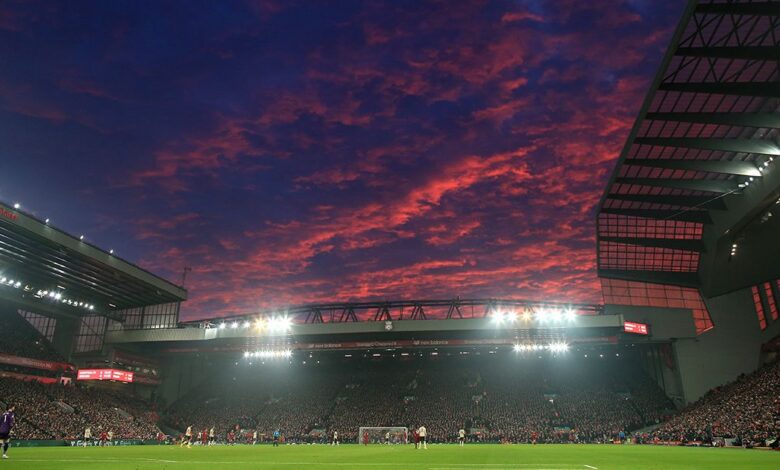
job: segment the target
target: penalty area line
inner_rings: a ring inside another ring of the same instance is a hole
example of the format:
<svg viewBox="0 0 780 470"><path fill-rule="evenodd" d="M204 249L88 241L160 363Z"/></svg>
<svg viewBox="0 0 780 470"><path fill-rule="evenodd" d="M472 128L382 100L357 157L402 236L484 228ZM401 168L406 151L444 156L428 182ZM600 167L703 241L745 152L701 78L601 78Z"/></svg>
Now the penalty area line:
<svg viewBox="0 0 780 470"><path fill-rule="evenodd" d="M598 467L593 466L585 464L584 465L584 466L590 469L594 470L598 470Z"/></svg>

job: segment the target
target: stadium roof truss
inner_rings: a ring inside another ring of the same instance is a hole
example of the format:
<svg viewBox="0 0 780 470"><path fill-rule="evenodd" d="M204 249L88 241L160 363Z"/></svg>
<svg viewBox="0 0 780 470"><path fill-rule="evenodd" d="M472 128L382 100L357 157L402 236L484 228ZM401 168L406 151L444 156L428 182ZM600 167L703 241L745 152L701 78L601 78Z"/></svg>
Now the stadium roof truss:
<svg viewBox="0 0 780 470"><path fill-rule="evenodd" d="M0 298L24 303L31 308L51 313L96 314L113 317L112 311L166 303L179 302L187 298L187 291L79 238L66 233L13 207L0 203L0 277L15 281L14 285L0 286ZM83 305L64 304L65 298L81 301ZM54 293L61 295L55 299ZM92 309L84 309L89 304Z"/></svg>
<svg viewBox="0 0 780 470"><path fill-rule="evenodd" d="M601 201L598 213L598 265L600 277L604 280L605 300L610 304L614 279L634 282L634 288L644 283L672 285L699 293L699 255L706 249L702 240L705 225L711 223L713 211L725 211L728 198L736 197L771 165L778 165L780 155L780 85L778 67L780 60L780 2L717 1L703 2L691 1L688 6L627 141ZM700 333L712 326L706 311L696 322Z"/></svg>
<svg viewBox="0 0 780 470"><path fill-rule="evenodd" d="M510 299L456 299L375 301L334 303L307 304L281 309L280 314L303 323L341 323L365 321L380 321L483 318L497 314L521 315L525 312L536 314L540 312L561 312L568 311L577 315L598 315L603 313L603 306L592 304L578 304ZM259 317L274 316L266 313L261 315L255 314L232 316L183 323L182 326L212 328L221 323L237 321L252 321Z"/></svg>

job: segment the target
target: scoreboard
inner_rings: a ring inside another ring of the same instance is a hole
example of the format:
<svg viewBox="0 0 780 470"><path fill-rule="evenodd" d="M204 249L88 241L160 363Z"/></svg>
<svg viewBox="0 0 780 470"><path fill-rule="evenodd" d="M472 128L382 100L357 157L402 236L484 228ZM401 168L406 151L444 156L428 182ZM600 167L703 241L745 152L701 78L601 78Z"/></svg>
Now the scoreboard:
<svg viewBox="0 0 780 470"><path fill-rule="evenodd" d="M77 380L110 380L128 383L134 382L134 373L129 371L113 369L80 369L78 371Z"/></svg>
<svg viewBox="0 0 780 470"><path fill-rule="evenodd" d="M647 324L633 322L629 322L625 321L624 324L624 332L637 334L644 335L648 335L649 333Z"/></svg>

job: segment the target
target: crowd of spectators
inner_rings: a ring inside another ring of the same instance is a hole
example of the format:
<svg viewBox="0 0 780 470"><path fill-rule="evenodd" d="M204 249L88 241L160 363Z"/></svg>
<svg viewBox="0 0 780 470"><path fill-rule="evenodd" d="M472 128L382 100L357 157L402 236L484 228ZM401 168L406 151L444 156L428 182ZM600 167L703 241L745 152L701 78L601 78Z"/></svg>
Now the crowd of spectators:
<svg viewBox="0 0 780 470"><path fill-rule="evenodd" d="M85 389L78 386L55 384L47 385L32 381L24 381L12 378L0 378L0 401L16 405L17 423L14 429L16 439L64 439L69 440L81 438L86 427L90 427L94 433L101 431L113 431L115 437L123 439L153 439L160 430L147 416L151 406L144 402L126 395L96 388Z"/></svg>
<svg viewBox="0 0 780 470"><path fill-rule="evenodd" d="M572 361L559 361L558 367L550 367L550 361L524 362L521 366L508 368L498 360L452 358L435 361L398 361L385 363L370 361L349 365L342 364L297 370L293 373L268 370L261 375L262 381L252 376L216 377L173 405L167 415L169 424L179 429L192 425L196 429L215 429L220 436L235 428L257 430L261 436L270 436L276 429L292 441L312 441L311 431L324 430L323 441L336 430L344 442L358 442L358 427L427 426L430 441L454 441L460 428L466 429L472 439L492 441L529 442L536 438L538 442L603 442L645 425L674 407L655 384L636 374L628 373L617 363L586 364Z"/></svg>
<svg viewBox="0 0 780 470"><path fill-rule="evenodd" d="M748 446L756 446L775 445L780 436L780 361L765 366L754 373L740 376L736 381L714 389L663 424L649 435L651 439L686 443L699 442L706 444L712 443L714 438L736 438L736 443Z"/></svg>

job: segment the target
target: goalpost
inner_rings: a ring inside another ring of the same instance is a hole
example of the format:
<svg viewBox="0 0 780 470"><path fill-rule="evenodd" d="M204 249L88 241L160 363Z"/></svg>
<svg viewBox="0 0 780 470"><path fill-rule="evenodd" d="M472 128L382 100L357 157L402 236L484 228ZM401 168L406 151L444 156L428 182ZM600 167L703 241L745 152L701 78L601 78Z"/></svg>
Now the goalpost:
<svg viewBox="0 0 780 470"><path fill-rule="evenodd" d="M360 427L358 435L358 443L363 445L366 433L368 434L368 443L375 444L407 444L409 439L408 427L394 427Z"/></svg>

